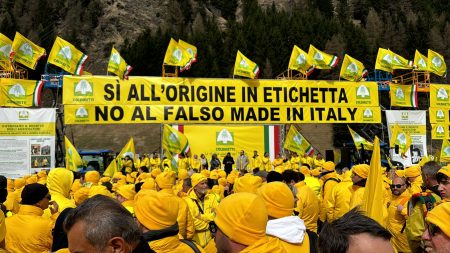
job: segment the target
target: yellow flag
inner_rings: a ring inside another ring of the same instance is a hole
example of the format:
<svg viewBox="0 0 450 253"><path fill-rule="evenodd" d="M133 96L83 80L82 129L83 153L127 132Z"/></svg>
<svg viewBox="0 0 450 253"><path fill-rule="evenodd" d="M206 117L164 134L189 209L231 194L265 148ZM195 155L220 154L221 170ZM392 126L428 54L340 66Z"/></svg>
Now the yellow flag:
<svg viewBox="0 0 450 253"><path fill-rule="evenodd" d="M122 158L126 157L124 156L129 156L133 162L134 163L135 154L135 150L133 138L131 137L127 144L123 147L121 151L113 161L109 164L107 168L103 174L104 176L108 176L112 177L113 176L115 172L119 171L118 168L117 163L120 163Z"/></svg>
<svg viewBox="0 0 450 253"><path fill-rule="evenodd" d="M416 70L421 71L428 71L428 59L417 50L415 51L414 62L414 66Z"/></svg>
<svg viewBox="0 0 450 253"><path fill-rule="evenodd" d="M286 149L290 150L299 154L305 154L310 155L314 153L314 149L306 139L296 130L294 126L291 126L287 135L286 138L284 145L284 149Z"/></svg>
<svg viewBox="0 0 450 253"><path fill-rule="evenodd" d="M315 68L320 69L330 69L336 66L338 66L337 65L339 61L338 57L330 54L328 54L319 50L312 45L310 45L308 53L308 57L312 64L313 64Z"/></svg>
<svg viewBox="0 0 450 253"><path fill-rule="evenodd" d="M412 107L417 108L418 106L417 84L409 85L403 85L390 83L390 90L391 106L408 107Z"/></svg>
<svg viewBox="0 0 450 253"><path fill-rule="evenodd" d="M48 58L48 63L50 63L61 68L69 73L77 75L81 75L83 71L84 64L88 57L88 56L83 53L75 47L70 43L60 37L56 37L55 41L52 48Z"/></svg>
<svg viewBox="0 0 450 253"><path fill-rule="evenodd" d="M448 139L444 139L442 143L440 155L440 162L450 162L450 143Z"/></svg>
<svg viewBox="0 0 450 253"><path fill-rule="evenodd" d="M36 67L38 61L41 57L46 55L45 49L33 43L33 42L22 35L20 33L16 32L12 46L12 50L11 54L14 61L20 63L29 68L34 70Z"/></svg>
<svg viewBox="0 0 450 253"><path fill-rule="evenodd" d="M392 72L392 58L393 56L391 51L387 49L381 48L379 48L376 60L375 69L377 70L381 70L387 72Z"/></svg>
<svg viewBox="0 0 450 253"><path fill-rule="evenodd" d="M5 70L13 70L12 67L12 65L10 61L10 55L12 47L12 40L11 40L7 37L1 33L0 34L0 67Z"/></svg>
<svg viewBox="0 0 450 253"><path fill-rule="evenodd" d="M437 75L445 77L447 72L447 69L445 61L443 56L438 53L428 49L428 62L429 72L433 73Z"/></svg>
<svg viewBox="0 0 450 253"><path fill-rule="evenodd" d="M408 60L401 56L391 51L392 55L392 68L395 69L412 69L413 67L413 62Z"/></svg>
<svg viewBox="0 0 450 253"><path fill-rule="evenodd" d="M299 48L298 46L294 45L294 47L292 51L289 63L288 68L292 70L296 70L308 76L314 69L314 67L306 52Z"/></svg>
<svg viewBox="0 0 450 253"><path fill-rule="evenodd" d="M390 147L394 148L397 144L399 146L399 150L401 154L405 154L408 149L410 148L411 144L411 137L408 133L404 131L396 124L394 126L390 141Z"/></svg>
<svg viewBox="0 0 450 253"><path fill-rule="evenodd" d="M128 65L127 64L118 51L113 47L112 49L110 58L108 63L108 67L107 71L113 73L119 77L121 79L123 79L128 80L128 76L130 72L132 69L132 67Z"/></svg>
<svg viewBox="0 0 450 253"><path fill-rule="evenodd" d="M254 62L249 59L245 56L238 50L236 57L234 68L234 75L246 77L253 79L257 79L260 71L258 65Z"/></svg>
<svg viewBox="0 0 450 253"><path fill-rule="evenodd" d="M190 59L190 55L188 51L177 42L173 39L171 38L170 42L166 51L166 52L164 60L164 64L171 66L176 66L183 67L188 63Z"/></svg>
<svg viewBox="0 0 450 253"><path fill-rule="evenodd" d="M36 81L37 80L14 79L8 78L0 78L0 106L17 107L35 107L40 106L41 102L41 92L44 85L44 81L40 80Z"/></svg>
<svg viewBox="0 0 450 253"><path fill-rule="evenodd" d="M165 150L172 153L172 154L185 153L189 153L190 149L189 141L188 140L186 136L180 132L166 124L164 125L162 143L163 150Z"/></svg>
<svg viewBox="0 0 450 253"><path fill-rule="evenodd" d="M66 158L66 168L72 171L78 171L78 167L83 165L84 163L82 159L77 150L66 136L65 137L65 144Z"/></svg>
<svg viewBox="0 0 450 253"><path fill-rule="evenodd" d="M180 67L180 71L189 70L193 63L195 63L197 60L197 47L186 42L180 39L179 38L178 45L179 45L184 48L185 48L189 55L189 60L185 65L185 66Z"/></svg>
<svg viewBox="0 0 450 253"><path fill-rule="evenodd" d="M380 146L378 137L375 137L374 143L374 147L371 159L370 166L369 174L367 180L364 192L363 200L361 206L361 211L369 217L373 219L383 226L385 226L384 214L387 214L386 206L384 202L384 190L381 168Z"/></svg>
<svg viewBox="0 0 450 253"><path fill-rule="evenodd" d="M341 68L340 75L341 78L351 81L359 81L366 76L367 76L368 72L365 68L363 64L359 61L346 54L345 55Z"/></svg>
<svg viewBox="0 0 450 253"><path fill-rule="evenodd" d="M362 137L348 126L348 128L352 137L353 140L356 148L359 150L361 149L361 144L362 144L365 150L373 150L373 143L369 142L369 141Z"/></svg>

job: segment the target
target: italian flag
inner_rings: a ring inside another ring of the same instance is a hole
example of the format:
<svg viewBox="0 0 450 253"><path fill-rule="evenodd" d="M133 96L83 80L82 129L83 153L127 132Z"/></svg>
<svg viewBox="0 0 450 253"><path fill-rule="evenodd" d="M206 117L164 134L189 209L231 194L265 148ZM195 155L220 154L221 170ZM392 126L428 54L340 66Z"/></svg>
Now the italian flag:
<svg viewBox="0 0 450 253"><path fill-rule="evenodd" d="M410 99L412 107L417 108L418 106L418 85L416 84L414 85L412 85L412 91L411 89Z"/></svg>
<svg viewBox="0 0 450 253"><path fill-rule="evenodd" d="M336 67L337 66L339 62L339 58L337 56L333 56L331 61L330 62L329 66L334 67Z"/></svg>

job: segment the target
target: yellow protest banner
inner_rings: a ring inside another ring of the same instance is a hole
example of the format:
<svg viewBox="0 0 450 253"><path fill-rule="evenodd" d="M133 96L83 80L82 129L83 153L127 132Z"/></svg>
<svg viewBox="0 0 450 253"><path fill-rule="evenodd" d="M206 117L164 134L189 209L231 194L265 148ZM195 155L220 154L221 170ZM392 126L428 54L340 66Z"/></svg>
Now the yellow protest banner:
<svg viewBox="0 0 450 253"><path fill-rule="evenodd" d="M429 110L429 117L430 123L438 123L442 124L447 122L448 124L450 121L450 109L438 108L434 107L430 107Z"/></svg>
<svg viewBox="0 0 450 253"><path fill-rule="evenodd" d="M40 94L44 83L40 80L38 81L34 80L14 79L0 78L0 106L17 107L31 107L40 105Z"/></svg>
<svg viewBox="0 0 450 253"><path fill-rule="evenodd" d="M65 124L107 124L134 123L172 123L176 124L189 123L221 123L244 124L262 124L309 123L381 123L381 111L379 107L310 107L286 106L282 107L272 106L216 106L178 105L65 105Z"/></svg>
<svg viewBox="0 0 450 253"><path fill-rule="evenodd" d="M251 104L257 106L304 106L337 107L372 107L379 106L378 97L378 87L376 82L353 82L298 80L257 80L190 78L140 77L131 77L127 80L119 80L115 77L99 76L64 76L63 83L63 101L65 105L71 104L90 105L188 105L211 106L243 106Z"/></svg>
<svg viewBox="0 0 450 253"><path fill-rule="evenodd" d="M431 124L432 126L432 139L450 139L449 132L450 134L449 130L450 126L449 125L439 124Z"/></svg>
<svg viewBox="0 0 450 253"><path fill-rule="evenodd" d="M450 90L450 86L446 84L430 84L430 107L449 108L450 108L450 102L449 98Z"/></svg>

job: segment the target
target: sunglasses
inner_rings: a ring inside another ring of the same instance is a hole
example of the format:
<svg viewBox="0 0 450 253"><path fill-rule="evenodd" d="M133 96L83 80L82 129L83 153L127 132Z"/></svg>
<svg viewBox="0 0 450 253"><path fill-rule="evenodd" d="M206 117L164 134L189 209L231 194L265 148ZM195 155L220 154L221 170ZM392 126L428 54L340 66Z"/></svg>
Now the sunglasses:
<svg viewBox="0 0 450 253"><path fill-rule="evenodd" d="M390 187L391 189L400 188L406 184L391 184Z"/></svg>
<svg viewBox="0 0 450 253"><path fill-rule="evenodd" d="M432 223L427 223L427 229L429 233L432 236L436 236L434 235L442 230L436 225Z"/></svg>

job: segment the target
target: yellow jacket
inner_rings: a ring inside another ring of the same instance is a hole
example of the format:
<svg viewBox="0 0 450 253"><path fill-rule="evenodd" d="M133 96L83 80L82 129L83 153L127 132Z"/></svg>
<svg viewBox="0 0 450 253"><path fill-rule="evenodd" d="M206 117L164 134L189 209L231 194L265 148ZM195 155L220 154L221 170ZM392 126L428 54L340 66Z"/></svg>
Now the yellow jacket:
<svg viewBox="0 0 450 253"><path fill-rule="evenodd" d="M6 210L10 211L15 214L19 211L19 204L17 194L16 192L12 191L13 192L8 192L8 195L5 202L3 203L6 209Z"/></svg>
<svg viewBox="0 0 450 253"><path fill-rule="evenodd" d="M74 199L70 199L70 192L73 180L73 173L65 168L57 168L50 171L50 172L47 178L47 187L53 201L57 202L59 207L58 211L61 212L67 208L74 208L76 207ZM48 217L50 217L50 213L49 209L46 209L45 214Z"/></svg>
<svg viewBox="0 0 450 253"><path fill-rule="evenodd" d="M422 187L421 189L422 183L422 181L418 181L417 179L411 184L410 188L406 189L409 191L410 195L411 195L422 192Z"/></svg>
<svg viewBox="0 0 450 253"><path fill-rule="evenodd" d="M306 228L312 231L317 233L317 222L319 214L319 202L314 192L303 182L299 182L294 186L297 190L297 196L298 200L297 202L296 211L300 214L298 215L304 222Z"/></svg>
<svg viewBox="0 0 450 253"><path fill-rule="evenodd" d="M186 158L179 158L177 162L178 170L185 169L185 170L189 170L189 160Z"/></svg>
<svg viewBox="0 0 450 253"><path fill-rule="evenodd" d="M314 159L312 157L308 156L306 157L301 157L301 161L302 165L307 164L309 165L311 169L315 168L313 167L314 163Z"/></svg>
<svg viewBox="0 0 450 253"><path fill-rule="evenodd" d="M4 242L6 235L6 230L5 217L3 212L1 210L0 212L0 243ZM2 250L4 249L0 248L0 252L4 252Z"/></svg>
<svg viewBox="0 0 450 253"><path fill-rule="evenodd" d="M271 236L267 236L268 238L269 244L275 244L275 246L280 245L283 251L288 253L292 252L299 253L309 253L310 251L310 246L309 237L307 233L305 231L303 242L300 244L294 244L286 242L276 237ZM278 250L282 250L280 249L275 249Z"/></svg>
<svg viewBox="0 0 450 253"><path fill-rule="evenodd" d="M421 237L426 228L425 223L423 205L420 201L416 201L412 208L409 210L409 206L413 204L408 203L408 210L409 216L406 221L405 233L407 237L410 248L412 252L418 252L421 244ZM427 193L431 193L432 197L436 200L436 203L442 200L440 197L428 190L427 189ZM410 202L414 198L412 195Z"/></svg>
<svg viewBox="0 0 450 253"><path fill-rule="evenodd" d="M250 165L251 169L260 168L262 167L262 160L260 156L258 156L255 158L252 156L250 159Z"/></svg>
<svg viewBox="0 0 450 253"><path fill-rule="evenodd" d="M314 158L313 162L313 166L312 168L322 167L325 162L325 159L319 159L321 160Z"/></svg>
<svg viewBox="0 0 450 253"><path fill-rule="evenodd" d="M268 172L272 171L272 164L269 157L262 157L261 161L262 165L260 169L261 171L264 170Z"/></svg>
<svg viewBox="0 0 450 253"><path fill-rule="evenodd" d="M152 250L158 253L185 253L194 252L190 246L189 246L185 243L181 242L177 236L175 235L176 236L172 236L153 241L149 242L149 245ZM198 244L197 247L198 248L200 252L205 252L204 251Z"/></svg>
<svg viewBox="0 0 450 253"><path fill-rule="evenodd" d="M276 237L268 237L268 236L264 238L257 241L253 244L248 246L248 247L238 253L284 253L289 252L283 247L282 242L283 241ZM308 252L310 251L305 251Z"/></svg>
<svg viewBox="0 0 450 253"><path fill-rule="evenodd" d="M123 167L126 173L131 173L132 171L133 164L133 160L123 160L122 165L122 169Z"/></svg>
<svg viewBox="0 0 450 253"><path fill-rule="evenodd" d="M51 250L52 242L52 231L54 223L51 219L42 217L43 213L42 209L38 207L30 205L21 205L19 212L15 215L6 219L6 249L12 253L39 252L47 252Z"/></svg>
<svg viewBox="0 0 450 253"><path fill-rule="evenodd" d="M149 169L150 169L150 159L148 157L144 157L140 164L141 167L145 166L146 167Z"/></svg>
<svg viewBox="0 0 450 253"><path fill-rule="evenodd" d="M277 158L273 160L272 164L274 168L274 170L275 170L281 173L284 171L283 159L279 158Z"/></svg>
<svg viewBox="0 0 450 253"><path fill-rule="evenodd" d="M174 191L171 189L161 189L161 192L167 193L175 197L179 203L179 207L177 221L179 228L179 234L180 238L185 239L189 239L190 241L193 237L195 233L194 220L189 210L189 208L186 202L182 199L174 194Z"/></svg>
<svg viewBox="0 0 450 253"><path fill-rule="evenodd" d="M189 190L187 195L184 199L188 205L191 214L194 220L195 232L193 240L202 247L205 247L212 238L211 234L209 230L209 222L214 220L215 216L215 209L219 203L219 198L215 193L206 194L203 203L200 200L193 189ZM196 202L201 206L203 210L203 215L200 211L198 206Z"/></svg>
<svg viewBox="0 0 450 253"><path fill-rule="evenodd" d="M150 163L151 169L153 169L160 168L161 160L160 158L152 158L150 159Z"/></svg>
<svg viewBox="0 0 450 253"><path fill-rule="evenodd" d="M362 204L363 199L364 195L365 187L357 186L354 185L350 188L353 189L353 190L350 202L350 209L352 209Z"/></svg>
<svg viewBox="0 0 450 253"><path fill-rule="evenodd" d="M311 176L306 176L305 174L305 178L304 181L308 187L309 187L313 190L319 200L321 197L321 187L319 179L316 178Z"/></svg>
<svg viewBox="0 0 450 253"><path fill-rule="evenodd" d="M350 201L352 194L351 188L353 183L350 178L345 178L344 181L339 183L333 188L331 193L325 201L324 205L326 209L326 213L327 221L331 222L341 217L350 210Z"/></svg>
<svg viewBox="0 0 450 253"><path fill-rule="evenodd" d="M335 171L322 176L320 180L322 185L322 194L321 203L322 205L320 211L320 217L321 221L325 221L326 219L326 202L325 200L330 198L331 193L334 186L338 184L339 180Z"/></svg>
<svg viewBox="0 0 450 253"><path fill-rule="evenodd" d="M198 171L199 173L201 169L201 160L197 158L198 159L192 158L190 161L190 165L192 169L197 169Z"/></svg>
<svg viewBox="0 0 450 253"><path fill-rule="evenodd" d="M410 197L409 191L406 190L399 196L392 195L392 197L388 209L387 228L392 235L391 242L396 250L396 251L401 252L411 252L408 243L405 233L402 231L406 221L407 211L407 204ZM397 206L402 204L403 208L402 212L397 211Z"/></svg>

